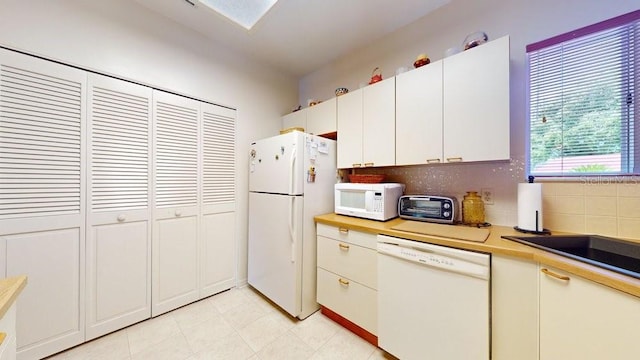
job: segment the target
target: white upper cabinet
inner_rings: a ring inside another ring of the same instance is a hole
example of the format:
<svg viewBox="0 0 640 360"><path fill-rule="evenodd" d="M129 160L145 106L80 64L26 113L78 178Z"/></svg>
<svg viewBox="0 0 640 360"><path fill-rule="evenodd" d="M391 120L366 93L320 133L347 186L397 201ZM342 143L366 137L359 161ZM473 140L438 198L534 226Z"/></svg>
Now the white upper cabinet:
<svg viewBox="0 0 640 360"><path fill-rule="evenodd" d="M510 132L509 47L509 37L505 36L444 59L443 91L444 131L444 157L446 162L469 161L508 160L510 156Z"/></svg>
<svg viewBox="0 0 640 360"><path fill-rule="evenodd" d="M88 95L88 187L89 207L87 217L87 339L91 339L151 317L151 165L151 106L152 90L147 87L95 74L88 74Z"/></svg>
<svg viewBox="0 0 640 360"><path fill-rule="evenodd" d="M335 97L319 103L315 105L293 112L282 117L282 128L285 129L293 127L302 127L306 133L317 135L329 134L337 131L337 99Z"/></svg>
<svg viewBox="0 0 640 360"><path fill-rule="evenodd" d="M338 116L337 129L338 127L337 160L338 168L371 167L395 165L395 78L390 78L346 94L339 97L337 101Z"/></svg>
<svg viewBox="0 0 640 360"><path fill-rule="evenodd" d="M363 88L363 127L362 131L363 143L363 158L364 166L391 166L395 164L395 77L387 79Z"/></svg>
<svg viewBox="0 0 640 360"><path fill-rule="evenodd" d="M321 135L336 132L337 128L337 111L336 107L337 102L337 98L332 98L322 102L307 109L306 125L305 132L315 135Z"/></svg>
<svg viewBox="0 0 640 360"><path fill-rule="evenodd" d="M307 113L304 108L303 109L287 114L282 117L282 129L286 129L296 127L303 128L306 132L307 124Z"/></svg>
<svg viewBox="0 0 640 360"><path fill-rule="evenodd" d="M501 160L508 160L510 156L510 119L509 36L496 40L363 88L338 98L338 168L344 168Z"/></svg>
<svg viewBox="0 0 640 360"><path fill-rule="evenodd" d="M359 89L337 97L337 111L338 115L337 128L338 132L337 151L337 168L344 168L361 167L363 162L362 152L363 150L362 146L363 142L362 136L363 120L363 99L362 95L363 89Z"/></svg>
<svg viewBox="0 0 640 360"><path fill-rule="evenodd" d="M437 163L443 162L443 136L442 81L443 61L438 61L401 74L396 77L396 165L407 165Z"/></svg>

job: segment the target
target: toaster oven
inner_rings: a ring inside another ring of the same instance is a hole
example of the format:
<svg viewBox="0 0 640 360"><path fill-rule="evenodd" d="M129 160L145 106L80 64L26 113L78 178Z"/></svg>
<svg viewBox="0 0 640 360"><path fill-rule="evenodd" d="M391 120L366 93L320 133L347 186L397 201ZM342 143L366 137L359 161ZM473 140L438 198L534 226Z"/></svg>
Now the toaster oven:
<svg viewBox="0 0 640 360"><path fill-rule="evenodd" d="M458 203L455 197L424 195L407 195L399 198L398 205L398 213L400 217L406 219L440 223L448 224L452 224L456 222L458 217Z"/></svg>

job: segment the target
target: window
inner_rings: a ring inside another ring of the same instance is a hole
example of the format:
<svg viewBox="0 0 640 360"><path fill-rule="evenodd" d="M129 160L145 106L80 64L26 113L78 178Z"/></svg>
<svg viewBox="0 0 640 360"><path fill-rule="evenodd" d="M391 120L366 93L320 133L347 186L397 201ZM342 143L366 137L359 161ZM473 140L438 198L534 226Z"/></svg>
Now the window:
<svg viewBox="0 0 640 360"><path fill-rule="evenodd" d="M529 70L528 106L529 118L528 171L530 175L543 176L626 175L640 173L640 105L636 98L640 83L640 10L527 46L527 55Z"/></svg>

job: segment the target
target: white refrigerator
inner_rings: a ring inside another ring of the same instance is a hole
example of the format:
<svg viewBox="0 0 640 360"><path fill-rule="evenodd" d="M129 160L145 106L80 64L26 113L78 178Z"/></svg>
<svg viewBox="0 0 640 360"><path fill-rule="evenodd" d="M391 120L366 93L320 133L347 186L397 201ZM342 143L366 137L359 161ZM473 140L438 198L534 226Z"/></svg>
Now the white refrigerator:
<svg viewBox="0 0 640 360"><path fill-rule="evenodd" d="M336 141L297 131L253 142L250 147L248 257L248 280L249 284L294 317L304 319L320 308L316 301L316 237L314 216L332 212L334 205L334 185L336 181Z"/></svg>

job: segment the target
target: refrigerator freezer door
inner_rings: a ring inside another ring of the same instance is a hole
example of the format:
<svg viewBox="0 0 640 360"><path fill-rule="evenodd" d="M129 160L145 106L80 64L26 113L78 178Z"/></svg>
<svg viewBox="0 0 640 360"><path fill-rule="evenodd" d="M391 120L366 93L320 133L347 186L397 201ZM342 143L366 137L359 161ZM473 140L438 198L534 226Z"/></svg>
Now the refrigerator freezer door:
<svg viewBox="0 0 640 360"><path fill-rule="evenodd" d="M294 195L302 195L305 177L304 158L306 149L305 145L307 134L295 131L290 133L259 140L251 144L250 149L249 168L249 191Z"/></svg>
<svg viewBox="0 0 640 360"><path fill-rule="evenodd" d="M251 192L249 198L248 282L252 286L293 316L299 316L301 311L302 267L302 237L303 197Z"/></svg>

